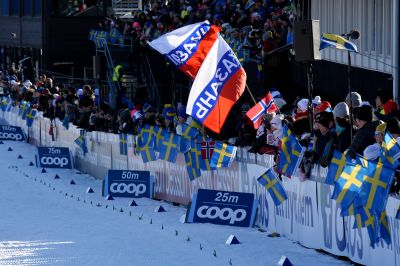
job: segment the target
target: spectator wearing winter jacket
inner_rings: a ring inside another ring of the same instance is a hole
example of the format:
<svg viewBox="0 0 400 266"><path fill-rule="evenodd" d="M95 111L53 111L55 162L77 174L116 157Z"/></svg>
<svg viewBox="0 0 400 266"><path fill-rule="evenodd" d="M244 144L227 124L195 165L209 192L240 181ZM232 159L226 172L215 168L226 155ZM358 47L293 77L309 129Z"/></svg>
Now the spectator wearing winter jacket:
<svg viewBox="0 0 400 266"><path fill-rule="evenodd" d="M316 127L317 129L315 133L315 154L313 162L319 163L322 167L327 167L333 155L333 151L336 141L336 135L334 119L332 112L323 111L318 113L315 118Z"/></svg>
<svg viewBox="0 0 400 266"><path fill-rule="evenodd" d="M349 147L351 143L351 133L352 129L354 131L351 127L349 116L349 109L348 105L344 102L339 102L335 107L333 111L333 113L335 120L335 129L337 136L337 149L342 153L349 148Z"/></svg>
<svg viewBox="0 0 400 266"><path fill-rule="evenodd" d="M366 147L376 142L374 138L375 130L378 125L382 122L378 120L376 121L372 121L373 117L373 110L371 106L367 105L362 105L364 106L359 107L356 113L356 125L358 130L354 137L351 145L348 151L347 155L354 159L356 158L356 154L362 154Z"/></svg>
<svg viewBox="0 0 400 266"><path fill-rule="evenodd" d="M377 111L375 113L378 118L379 119L385 121L392 117L395 117L399 115L398 107L396 103L394 102L392 98L392 94L389 90L379 89L377 92L376 101L375 99L376 107Z"/></svg>

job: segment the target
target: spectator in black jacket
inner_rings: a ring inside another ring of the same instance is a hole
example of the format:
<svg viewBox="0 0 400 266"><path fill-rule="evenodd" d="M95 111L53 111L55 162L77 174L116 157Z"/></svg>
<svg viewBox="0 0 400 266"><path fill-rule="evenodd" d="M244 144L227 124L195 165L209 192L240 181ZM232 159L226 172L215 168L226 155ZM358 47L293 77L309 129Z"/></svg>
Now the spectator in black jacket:
<svg viewBox="0 0 400 266"><path fill-rule="evenodd" d="M342 153L349 148L349 147L351 143L351 131L353 130L354 133L354 129L351 128L349 116L349 109L348 105L344 102L339 102L335 107L333 111L333 114L335 118L335 122L336 128L335 126L337 137L337 149Z"/></svg>
<svg viewBox="0 0 400 266"><path fill-rule="evenodd" d="M354 137L351 145L347 154L352 158L355 159L357 154L362 154L366 147L376 142L374 136L376 127L382 122L378 120L376 121L372 121L373 117L373 110L371 106L367 105L362 105L364 106L359 107L356 113L356 125L358 130Z"/></svg>
<svg viewBox="0 0 400 266"><path fill-rule="evenodd" d="M334 126L334 118L332 112L328 112L324 111L317 114L315 118L316 126L317 130L315 132L315 136L316 140L315 145L315 151L314 162L318 163L325 168L329 163L333 155L333 151L334 145L336 141L336 134Z"/></svg>

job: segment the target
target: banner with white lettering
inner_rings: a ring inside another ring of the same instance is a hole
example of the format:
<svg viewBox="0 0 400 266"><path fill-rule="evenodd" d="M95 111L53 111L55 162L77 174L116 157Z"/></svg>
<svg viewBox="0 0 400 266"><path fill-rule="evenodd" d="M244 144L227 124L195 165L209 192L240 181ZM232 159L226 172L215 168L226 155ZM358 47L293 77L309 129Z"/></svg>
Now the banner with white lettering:
<svg viewBox="0 0 400 266"><path fill-rule="evenodd" d="M153 192L153 184L151 176L149 171L142 171L120 170L109 170L105 178L104 187L104 195L110 195L114 197L139 198L143 197L152 198Z"/></svg>
<svg viewBox="0 0 400 266"><path fill-rule="evenodd" d="M331 199L333 191L333 187L322 183L318 183L317 188L318 193L319 213L319 223L322 229L320 235L322 238L322 249L330 253L341 256L346 254L346 241L344 227L344 221L340 214L340 209L336 205L336 201Z"/></svg>
<svg viewBox="0 0 400 266"><path fill-rule="evenodd" d="M317 202L316 193L316 182L307 180L303 182L294 177L290 179L286 177L283 177L282 182L288 198L280 205L275 207L276 227L277 232L293 240L298 241L303 245L312 248L320 248L320 241L319 234L320 230L318 220Z"/></svg>
<svg viewBox="0 0 400 266"><path fill-rule="evenodd" d="M21 127L5 125L0 125L0 140L4 140L21 141L25 141L25 135L22 130Z"/></svg>
<svg viewBox="0 0 400 266"><path fill-rule="evenodd" d="M37 164L38 167L45 168L59 168L72 169L73 167L71 156L71 154L69 150L69 148L61 147L38 147Z"/></svg>
<svg viewBox="0 0 400 266"><path fill-rule="evenodd" d="M253 225L257 206L257 201L254 194L212 190L200 189L193 197L187 219L188 222L203 223L208 223L224 225L248 227Z"/></svg>

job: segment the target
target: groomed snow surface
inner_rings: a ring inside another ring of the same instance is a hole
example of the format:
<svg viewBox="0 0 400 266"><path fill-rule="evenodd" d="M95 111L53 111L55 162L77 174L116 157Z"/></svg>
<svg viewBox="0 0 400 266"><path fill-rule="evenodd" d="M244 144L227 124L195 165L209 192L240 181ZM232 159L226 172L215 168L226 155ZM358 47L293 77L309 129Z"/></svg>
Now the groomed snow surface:
<svg viewBox="0 0 400 266"><path fill-rule="evenodd" d="M149 199L136 199L137 207L129 207L129 199L117 198L113 201L107 201L101 194L101 181L75 170L46 169L48 173L41 173L41 169L28 164L33 160L37 148L25 143L6 141L0 147L0 243L0 265L191 265L276 265L282 255L287 256L294 265L348 265L349 263L311 249L307 249L284 238L272 238L254 228L241 228L208 224L183 224L178 221L186 212L186 208L172 205L168 203ZM238 245L226 245L225 241L233 233L242 243ZM167 212L155 213L155 207L163 205ZM86 194L87 187L92 187L96 193ZM75 181L77 185L70 185L71 180ZM53 179L57 173L61 179ZM14 151L7 151L10 146ZM23 159L16 159L22 154Z"/></svg>

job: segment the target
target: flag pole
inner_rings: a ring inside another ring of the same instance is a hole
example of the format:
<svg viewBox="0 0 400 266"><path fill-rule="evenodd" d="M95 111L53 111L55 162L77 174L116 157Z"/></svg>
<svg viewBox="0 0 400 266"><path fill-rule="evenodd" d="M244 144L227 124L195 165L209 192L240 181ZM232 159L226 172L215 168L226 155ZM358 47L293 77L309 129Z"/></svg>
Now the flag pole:
<svg viewBox="0 0 400 266"><path fill-rule="evenodd" d="M247 84L246 82L246 88L250 95L255 105L256 103L257 105L257 103L250 89Z"/></svg>

